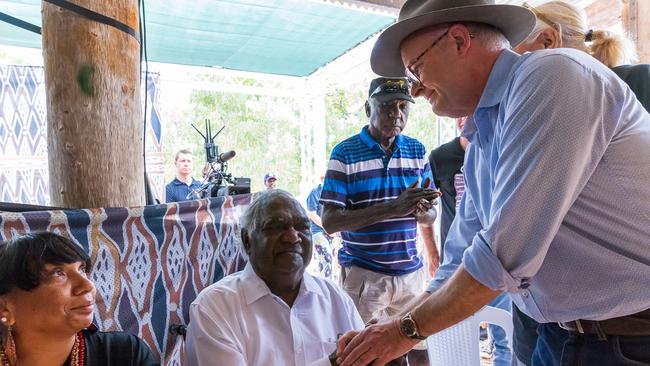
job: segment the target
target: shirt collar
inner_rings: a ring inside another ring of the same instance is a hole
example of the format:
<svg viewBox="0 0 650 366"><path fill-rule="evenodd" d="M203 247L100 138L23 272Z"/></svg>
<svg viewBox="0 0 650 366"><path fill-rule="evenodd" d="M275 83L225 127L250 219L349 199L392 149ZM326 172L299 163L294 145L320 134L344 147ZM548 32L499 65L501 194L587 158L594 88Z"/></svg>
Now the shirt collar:
<svg viewBox="0 0 650 366"><path fill-rule="evenodd" d="M249 305L261 298L265 296L269 296L273 295L266 283L256 274L250 263L247 263L243 271L241 285L243 295L247 305ZM308 293L313 293L319 296L323 297L324 295L321 288L317 284L313 277L305 271L301 283L299 293L296 299L304 296Z"/></svg>
<svg viewBox="0 0 650 366"><path fill-rule="evenodd" d="M362 129L360 133L361 140L371 149L375 146L379 146L383 150L381 146L371 135L368 130L369 125L365 125ZM400 134L396 136L394 141L395 151L401 147L404 143L404 137Z"/></svg>
<svg viewBox="0 0 650 366"><path fill-rule="evenodd" d="M501 52L496 61L491 71L487 82L477 108L483 108L495 106L501 102L510 81L510 75L514 69L514 65L519 61L521 56L514 52L508 49Z"/></svg>
<svg viewBox="0 0 650 366"><path fill-rule="evenodd" d="M469 116L465 123L461 136L465 137L472 143L476 142L476 134L479 128L478 124L485 120L484 115L481 110L487 108L493 107L499 104L503 99L510 82L511 74L514 70L517 62L521 61L521 56L509 49L501 51L491 71L476 110L473 115ZM483 122L483 132L492 131L492 126Z"/></svg>
<svg viewBox="0 0 650 366"><path fill-rule="evenodd" d="M187 184L181 181L180 181L176 176L172 182L175 185L183 185L187 186ZM201 182L197 180L192 177L192 181L190 185L200 184Z"/></svg>

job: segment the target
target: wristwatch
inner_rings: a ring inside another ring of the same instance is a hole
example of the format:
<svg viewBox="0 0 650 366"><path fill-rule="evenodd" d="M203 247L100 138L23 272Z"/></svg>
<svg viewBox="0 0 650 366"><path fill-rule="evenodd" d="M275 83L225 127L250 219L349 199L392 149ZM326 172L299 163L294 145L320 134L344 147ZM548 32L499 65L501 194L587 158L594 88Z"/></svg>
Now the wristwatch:
<svg viewBox="0 0 650 366"><path fill-rule="evenodd" d="M409 313L401 319L400 326L403 333L409 338L419 340L424 340L428 337L422 336L419 332L418 327L415 321L412 317L412 315L409 311Z"/></svg>

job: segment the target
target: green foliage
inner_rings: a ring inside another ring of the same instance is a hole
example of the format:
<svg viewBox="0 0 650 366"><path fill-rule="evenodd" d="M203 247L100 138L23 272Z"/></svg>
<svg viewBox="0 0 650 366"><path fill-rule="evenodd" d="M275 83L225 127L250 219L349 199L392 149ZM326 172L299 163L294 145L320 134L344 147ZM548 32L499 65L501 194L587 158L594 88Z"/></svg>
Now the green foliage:
<svg viewBox="0 0 650 366"><path fill-rule="evenodd" d="M213 134L225 125L224 129L215 140L220 153L230 150L237 151L236 157L228 162L228 170L235 176L251 177L252 191L263 190L263 176L268 170L278 173L278 186L295 194L299 193L300 173L300 162L299 119L297 107L293 101L283 98L234 94L206 91L193 91L191 98L191 108L185 115L183 121L167 131L166 140L174 139L171 149L165 146L167 161L172 161L175 151L184 147L189 148L194 153L194 177L200 180L200 173L205 161L205 152L202 139L189 123L193 124L203 132L205 118L212 122ZM171 180L175 172L172 170L167 180Z"/></svg>
<svg viewBox="0 0 650 366"><path fill-rule="evenodd" d="M327 135L326 148L328 158L334 146L346 138L359 132L367 123L364 106L368 94L367 90L372 77L353 85L347 85L346 89L338 88L330 91L326 96L326 131ZM409 136L416 138L425 145L428 151L436 147L436 117L432 112L429 103L421 99L417 99L415 104L411 106L409 118L404 133ZM445 119L437 118L442 123L448 124L452 122Z"/></svg>

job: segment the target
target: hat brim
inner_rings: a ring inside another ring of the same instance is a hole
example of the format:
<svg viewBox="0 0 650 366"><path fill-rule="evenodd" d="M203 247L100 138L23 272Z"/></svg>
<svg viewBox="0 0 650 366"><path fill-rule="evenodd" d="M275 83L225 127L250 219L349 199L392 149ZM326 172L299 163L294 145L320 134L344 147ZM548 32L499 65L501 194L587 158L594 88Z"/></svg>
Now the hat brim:
<svg viewBox="0 0 650 366"><path fill-rule="evenodd" d="M411 95L403 93L381 93L383 94L378 94L372 97L373 98L379 102L382 103L393 100L398 99L406 100L412 103L414 103L415 102Z"/></svg>
<svg viewBox="0 0 650 366"><path fill-rule="evenodd" d="M408 36L419 29L438 24L458 22L474 22L483 23L494 26L500 30L513 47L525 40L534 28L536 21L535 15L529 10L521 6L504 4L496 4L492 5L479 5L454 8L431 12L405 19L394 24L381 33L373 47L370 60L372 69L377 75L388 77L405 77L405 71L400 52L400 45Z"/></svg>

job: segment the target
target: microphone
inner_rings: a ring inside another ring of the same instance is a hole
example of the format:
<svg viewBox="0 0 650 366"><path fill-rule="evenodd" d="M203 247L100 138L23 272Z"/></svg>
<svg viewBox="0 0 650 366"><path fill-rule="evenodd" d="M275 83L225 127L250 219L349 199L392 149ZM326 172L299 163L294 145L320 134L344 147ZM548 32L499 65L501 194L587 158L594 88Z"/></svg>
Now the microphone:
<svg viewBox="0 0 650 366"><path fill-rule="evenodd" d="M219 154L219 160L222 162L226 162L234 157L235 157L236 153L234 150L230 150L232 151L229 151Z"/></svg>

